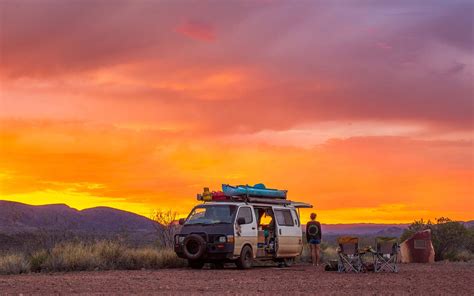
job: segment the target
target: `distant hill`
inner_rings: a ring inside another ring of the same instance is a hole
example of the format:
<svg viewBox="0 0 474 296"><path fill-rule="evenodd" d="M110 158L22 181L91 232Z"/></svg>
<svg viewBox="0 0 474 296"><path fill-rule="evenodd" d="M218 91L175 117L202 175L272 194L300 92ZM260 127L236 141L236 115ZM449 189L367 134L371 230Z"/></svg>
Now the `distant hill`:
<svg viewBox="0 0 474 296"><path fill-rule="evenodd" d="M86 233L108 234L128 232L137 232L146 233L155 231L155 222L145 217L129 212L107 207L99 207L82 210L80 211L63 204L56 204L39 206L35 206L14 202L0 200L0 233L9 234L23 232L33 232L38 230L47 231L74 231Z"/></svg>
<svg viewBox="0 0 474 296"><path fill-rule="evenodd" d="M357 223L355 224L322 224L322 230L323 234L330 235L367 235L390 236L400 236L409 224L386 224L364 223Z"/></svg>
<svg viewBox="0 0 474 296"><path fill-rule="evenodd" d="M111 235L119 233L128 233L136 237L145 236L151 233L155 232L156 223L146 217L129 212L107 207L98 207L81 210L77 210L64 204L55 204L39 206L35 206L14 202L0 200L0 234L12 234L38 231L57 232L65 231L92 234L106 234ZM366 235L389 236L400 236L409 224L390 224L359 223L355 224L322 224L322 231L324 236L345 235ZM474 226L474 221L468 221L463 223L468 227Z"/></svg>
<svg viewBox="0 0 474 296"><path fill-rule="evenodd" d="M467 228L474 227L474 220L469 220L471 221L464 222L464 224Z"/></svg>

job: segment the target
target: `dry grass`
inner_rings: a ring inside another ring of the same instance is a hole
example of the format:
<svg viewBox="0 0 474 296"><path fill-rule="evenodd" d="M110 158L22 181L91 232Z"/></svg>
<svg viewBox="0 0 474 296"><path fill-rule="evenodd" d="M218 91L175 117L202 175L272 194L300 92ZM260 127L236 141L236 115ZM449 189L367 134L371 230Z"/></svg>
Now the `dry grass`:
<svg viewBox="0 0 474 296"><path fill-rule="evenodd" d="M320 245L320 253L321 257L320 261L323 262L327 262L331 260L334 260L338 258L336 247L328 245L324 243ZM304 244L302 253L298 260L301 262L305 262L310 263L311 261L311 256L310 245L308 244Z"/></svg>
<svg viewBox="0 0 474 296"><path fill-rule="evenodd" d="M117 242L105 241L100 241L93 243L66 243L58 244L49 251L43 250L27 256L20 254L13 254L0 257L0 274L16 274L28 272L51 271L72 271L95 270L134 269L155 269L181 267L186 266L186 261L177 257L173 250L169 249L159 249L150 247L142 248L129 248Z"/></svg>
<svg viewBox="0 0 474 296"><path fill-rule="evenodd" d="M17 274L29 272L30 268L30 265L28 261L24 255L14 254L10 254L12 255L7 255L0 257L0 274Z"/></svg>

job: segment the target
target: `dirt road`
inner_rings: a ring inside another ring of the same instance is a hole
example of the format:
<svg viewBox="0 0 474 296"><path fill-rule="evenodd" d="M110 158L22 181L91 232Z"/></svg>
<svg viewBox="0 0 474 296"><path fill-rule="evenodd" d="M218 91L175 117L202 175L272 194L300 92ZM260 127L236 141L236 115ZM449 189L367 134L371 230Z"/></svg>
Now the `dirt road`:
<svg viewBox="0 0 474 296"><path fill-rule="evenodd" d="M288 268L261 267L245 271L233 269L217 270L207 270L171 269L152 271L108 271L21 275L11 276L0 276L0 294L70 294L74 293L89 294L218 294L226 293L235 294L284 294L288 295L301 294L379 294L387 292L391 294L418 294L441 295L449 294L464 295L474 295L474 263L437 263L429 265L416 264L401 265L399 274L339 274L335 272L328 272L305 265L295 266Z"/></svg>

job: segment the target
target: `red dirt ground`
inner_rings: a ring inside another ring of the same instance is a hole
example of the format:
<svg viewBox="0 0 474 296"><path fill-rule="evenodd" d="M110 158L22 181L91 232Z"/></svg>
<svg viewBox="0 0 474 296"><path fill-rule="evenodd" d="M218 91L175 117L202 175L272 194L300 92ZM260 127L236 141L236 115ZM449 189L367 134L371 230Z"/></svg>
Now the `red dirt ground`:
<svg viewBox="0 0 474 296"><path fill-rule="evenodd" d="M74 293L89 294L218 294L226 293L235 294L316 294L407 294L444 295L448 294L465 295L474 295L474 263L438 263L434 264L414 264L400 265L399 274L376 274L372 273L362 274L339 274L335 272L326 272L321 269L306 265L296 265L290 268L261 267L243 271L235 269L215 270L167 269L152 271L106 271L0 276L0 294L70 294Z"/></svg>

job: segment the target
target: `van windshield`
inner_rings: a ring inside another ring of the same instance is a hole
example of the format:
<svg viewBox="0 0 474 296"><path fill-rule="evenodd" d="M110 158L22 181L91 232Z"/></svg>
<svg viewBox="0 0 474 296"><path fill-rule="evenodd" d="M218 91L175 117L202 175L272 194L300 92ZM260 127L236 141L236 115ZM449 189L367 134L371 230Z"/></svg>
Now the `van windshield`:
<svg viewBox="0 0 474 296"><path fill-rule="evenodd" d="M196 207L195 207L189 216L185 224L187 225L200 224L229 224L233 222L237 207L238 206L232 205L201 205Z"/></svg>

